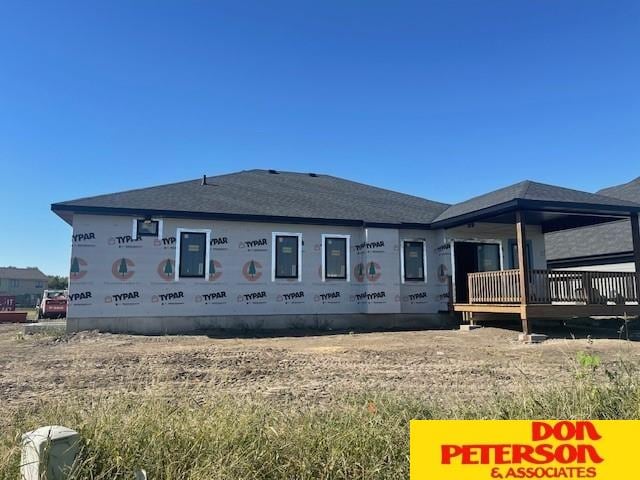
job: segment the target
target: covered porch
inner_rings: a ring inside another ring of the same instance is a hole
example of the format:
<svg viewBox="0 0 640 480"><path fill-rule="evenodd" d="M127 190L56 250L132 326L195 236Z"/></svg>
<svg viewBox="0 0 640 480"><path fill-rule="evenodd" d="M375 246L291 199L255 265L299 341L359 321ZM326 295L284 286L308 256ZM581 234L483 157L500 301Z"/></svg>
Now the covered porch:
<svg viewBox="0 0 640 480"><path fill-rule="evenodd" d="M557 319L599 316L640 316L640 246L639 205L593 194L525 181L519 188L509 187L510 192L499 191L468 201L467 212L464 208L454 217L440 220L443 226L453 228L466 224L469 228L477 221L503 228L510 223L515 238L512 264L506 269L503 260L498 267L487 271L466 271L454 273L453 310L462 313L464 321L473 322L489 317L496 318L495 314L508 314L519 316L524 334L531 334L531 321L537 318ZM543 233L614 221L630 218L634 253L635 272L617 272L566 270L552 270L538 267L546 265L546 261L537 260L537 268L533 268L527 233L533 226ZM490 196L503 201L496 204ZM505 200L505 193L513 196Z"/></svg>

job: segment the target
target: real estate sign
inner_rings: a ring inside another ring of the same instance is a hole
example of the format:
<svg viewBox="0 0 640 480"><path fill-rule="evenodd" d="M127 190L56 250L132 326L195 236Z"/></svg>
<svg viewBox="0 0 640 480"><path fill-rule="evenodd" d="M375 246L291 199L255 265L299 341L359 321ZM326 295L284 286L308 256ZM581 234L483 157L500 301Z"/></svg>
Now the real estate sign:
<svg viewBox="0 0 640 480"><path fill-rule="evenodd" d="M546 421L513 420L412 420L410 430L410 480L428 479L449 480L533 479L573 479L588 478L602 480L616 480L628 478L635 469L635 441L640 431L640 421L607 420L603 421L550 420Z"/></svg>

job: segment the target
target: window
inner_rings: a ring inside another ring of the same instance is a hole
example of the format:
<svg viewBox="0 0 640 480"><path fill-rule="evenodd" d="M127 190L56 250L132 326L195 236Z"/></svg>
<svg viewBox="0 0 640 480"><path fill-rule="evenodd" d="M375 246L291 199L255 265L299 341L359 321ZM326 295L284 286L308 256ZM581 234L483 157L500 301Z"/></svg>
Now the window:
<svg viewBox="0 0 640 480"><path fill-rule="evenodd" d="M159 229L159 222L156 220L150 220L137 220L137 236L148 236L157 237Z"/></svg>
<svg viewBox="0 0 640 480"><path fill-rule="evenodd" d="M422 241L417 241L412 240L408 241L403 241L403 279L406 281L425 281L425 243Z"/></svg>
<svg viewBox="0 0 640 480"><path fill-rule="evenodd" d="M511 268L515 269L519 269L518 248L517 241L514 239L509 239L509 249ZM533 268L532 257L532 247L531 240L527 240L525 249L526 251L529 268Z"/></svg>
<svg viewBox="0 0 640 480"><path fill-rule="evenodd" d="M147 236L151 237L162 238L163 223L163 219L154 219L150 218L140 219L135 219L134 217L133 222L132 237L135 238Z"/></svg>
<svg viewBox="0 0 640 480"><path fill-rule="evenodd" d="M301 262L300 253L302 241L301 234L273 233L273 259L272 280L279 279L296 279L301 280L300 272Z"/></svg>
<svg viewBox="0 0 640 480"><path fill-rule="evenodd" d="M178 228L178 242L177 249L179 266L177 270L180 278L205 278L208 274L209 265L208 264L209 257L208 250L208 238L210 235L208 231L182 231Z"/></svg>
<svg viewBox="0 0 640 480"><path fill-rule="evenodd" d="M323 265L322 269L323 281L328 280L345 280L349 281L350 272L349 261L349 243L350 239L349 235L322 235Z"/></svg>
<svg viewBox="0 0 640 480"><path fill-rule="evenodd" d="M480 272L501 270L500 253L500 244L484 243L477 243L477 271Z"/></svg>

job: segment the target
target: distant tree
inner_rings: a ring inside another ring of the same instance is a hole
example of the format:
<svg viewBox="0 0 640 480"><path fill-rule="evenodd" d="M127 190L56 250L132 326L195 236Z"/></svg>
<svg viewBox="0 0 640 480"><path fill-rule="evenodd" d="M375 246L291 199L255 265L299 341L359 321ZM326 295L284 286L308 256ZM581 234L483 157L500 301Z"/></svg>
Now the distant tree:
<svg viewBox="0 0 640 480"><path fill-rule="evenodd" d="M369 275L374 276L376 273L375 263L371 262L369 268Z"/></svg>
<svg viewBox="0 0 640 480"><path fill-rule="evenodd" d="M52 276L48 276L48 281L47 288L53 290L64 290L68 288L68 277L58 276Z"/></svg>
<svg viewBox="0 0 640 480"><path fill-rule="evenodd" d="M251 260L248 269L248 274L252 277L254 277L256 274L257 273L255 264L253 260Z"/></svg>
<svg viewBox="0 0 640 480"><path fill-rule="evenodd" d="M211 260L210 263L210 274L215 274L215 265L213 260Z"/></svg>

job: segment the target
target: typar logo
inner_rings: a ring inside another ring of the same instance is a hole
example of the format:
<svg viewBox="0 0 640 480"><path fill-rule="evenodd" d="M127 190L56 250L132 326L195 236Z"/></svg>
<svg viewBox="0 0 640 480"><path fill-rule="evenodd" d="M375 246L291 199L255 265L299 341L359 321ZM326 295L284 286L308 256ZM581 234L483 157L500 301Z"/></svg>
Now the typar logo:
<svg viewBox="0 0 640 480"><path fill-rule="evenodd" d="M384 303L384 299L386 298L386 291L381 291L379 292L365 292L355 295L355 301L358 303L368 302L377 303Z"/></svg>
<svg viewBox="0 0 640 480"><path fill-rule="evenodd" d="M277 302L282 302L286 304L295 304L304 303L304 295L305 297L304 291L296 291L298 292L293 292L281 294L277 296Z"/></svg>
<svg viewBox="0 0 640 480"><path fill-rule="evenodd" d="M326 303L335 304L340 303L341 299L341 291L335 291L333 292L327 292L315 295L313 300L317 303L319 303L328 304Z"/></svg>
<svg viewBox="0 0 640 480"><path fill-rule="evenodd" d="M159 277L166 281L172 281L175 277L175 261L168 258L163 260L159 263L156 271Z"/></svg>
<svg viewBox="0 0 640 480"><path fill-rule="evenodd" d="M601 480L615 480L628 478L636 463L635 459L633 441L640 429L640 421L609 420L605 421L538 421L516 420L512 421L426 420L412 420L410 428L410 479L436 478L440 480L479 479L546 479L595 478Z"/></svg>
<svg viewBox="0 0 640 480"><path fill-rule="evenodd" d="M443 293L438 295L437 298L439 301L444 302L448 302L450 296L448 292L447 293Z"/></svg>
<svg viewBox="0 0 640 480"><path fill-rule="evenodd" d="M68 295L68 299L72 302L78 301L79 300L83 300L92 298L92 292L88 291L85 292L73 293L72 293Z"/></svg>
<svg viewBox="0 0 640 480"><path fill-rule="evenodd" d="M375 282L380 279L381 273L381 266L376 262L372 261L367 264L366 271L366 275L369 282Z"/></svg>
<svg viewBox="0 0 640 480"><path fill-rule="evenodd" d="M228 237L224 236L220 237L210 239L210 247L214 250L224 250L228 248L229 244Z"/></svg>
<svg viewBox="0 0 640 480"><path fill-rule="evenodd" d="M449 255L450 253L451 248L451 244L449 243L445 243L435 248L435 251L440 255Z"/></svg>
<svg viewBox="0 0 640 480"><path fill-rule="evenodd" d="M370 242L364 242L353 246L356 253L361 253L365 251L380 251L384 249L385 245L385 241L374 241Z"/></svg>
<svg viewBox="0 0 640 480"><path fill-rule="evenodd" d="M169 248L175 248L176 244L176 237L172 236L170 237L165 237L161 239L158 239L154 240L154 246L158 247L162 247L166 249Z"/></svg>
<svg viewBox="0 0 640 480"><path fill-rule="evenodd" d="M428 296L426 291L423 291L415 293L402 296L402 301L405 302L412 303L410 304L426 303Z"/></svg>
<svg viewBox="0 0 640 480"><path fill-rule="evenodd" d="M380 264L374 261L372 261L365 264L361 262L356 264L354 268L354 277L357 282L362 283L366 277L369 282L376 282L380 278L381 274L381 269Z"/></svg>
<svg viewBox="0 0 640 480"><path fill-rule="evenodd" d="M117 245L121 247L136 243L142 240L142 236L133 237L130 235L120 236L110 237L107 242L109 246Z"/></svg>
<svg viewBox="0 0 640 480"><path fill-rule="evenodd" d="M162 305L180 305L184 304L184 291L176 291L157 295L153 295L151 299L152 303L159 303Z"/></svg>
<svg viewBox="0 0 640 480"><path fill-rule="evenodd" d="M112 275L117 279L123 281L129 280L133 276L135 272L134 268L135 264L131 259L125 258L120 258L113 262L112 267Z"/></svg>
<svg viewBox="0 0 640 480"><path fill-rule="evenodd" d="M86 276L87 272L86 268L88 264L85 260L76 256L71 259L70 274L70 279L73 281L77 281Z"/></svg>
<svg viewBox="0 0 640 480"><path fill-rule="evenodd" d="M68 296L68 300L73 304L78 306L85 305L91 305L92 301L92 291L87 291L83 292L70 293Z"/></svg>
<svg viewBox="0 0 640 480"><path fill-rule="evenodd" d="M245 249L248 251L266 251L268 246L268 242L267 238L258 238L260 239L245 240L239 242L238 247L241 249Z"/></svg>
<svg viewBox="0 0 640 480"><path fill-rule="evenodd" d="M200 295L196 295L195 299L196 303L213 304L227 304L227 291L216 291L205 294Z"/></svg>
<svg viewBox="0 0 640 480"><path fill-rule="evenodd" d="M262 265L259 261L255 260L250 260L244 264L242 269L242 273L245 279L251 282L254 282L260 279L262 275Z"/></svg>
<svg viewBox="0 0 640 480"><path fill-rule="evenodd" d="M209 280L211 281L215 281L219 279L222 275L223 273L222 269L222 265L219 261L215 260L211 260L210 262L209 273Z"/></svg>
<svg viewBox="0 0 640 480"><path fill-rule="evenodd" d="M85 233L77 233L72 235L72 243L74 244L91 243L96 240L95 233L91 232L87 232Z"/></svg>
<svg viewBox="0 0 640 480"><path fill-rule="evenodd" d="M112 303L116 305L138 305L140 302L140 293L137 291L130 291L117 294L109 295L105 297L105 303Z"/></svg>
<svg viewBox="0 0 640 480"><path fill-rule="evenodd" d="M262 304L266 303L267 295L266 291L259 291L253 292L237 295L237 303L256 304Z"/></svg>

